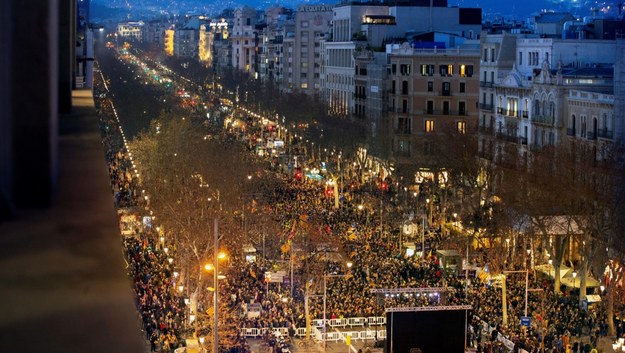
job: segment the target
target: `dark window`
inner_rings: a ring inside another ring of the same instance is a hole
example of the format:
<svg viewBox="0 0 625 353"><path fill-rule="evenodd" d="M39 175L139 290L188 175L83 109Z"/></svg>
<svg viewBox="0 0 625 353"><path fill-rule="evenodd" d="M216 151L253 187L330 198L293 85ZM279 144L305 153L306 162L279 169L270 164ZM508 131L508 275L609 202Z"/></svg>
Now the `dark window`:
<svg viewBox="0 0 625 353"><path fill-rule="evenodd" d="M428 92L432 92L433 90L433 81L428 81L427 84L427 90Z"/></svg>
<svg viewBox="0 0 625 353"><path fill-rule="evenodd" d="M426 113L429 114L433 114L434 106L434 102L430 100L428 100L426 104L426 109L427 109Z"/></svg>
<svg viewBox="0 0 625 353"><path fill-rule="evenodd" d="M410 64L401 64L400 67L401 75L405 76L409 76L411 72L411 68Z"/></svg>
<svg viewBox="0 0 625 353"><path fill-rule="evenodd" d="M408 101L404 99L403 101L402 99L402 111L403 113L407 113L408 111Z"/></svg>
<svg viewBox="0 0 625 353"><path fill-rule="evenodd" d="M466 89L466 83L462 82L461 82L459 84L459 92L461 93L465 93Z"/></svg>
<svg viewBox="0 0 625 353"><path fill-rule="evenodd" d="M408 93L408 81L402 81L402 93L403 95L407 95Z"/></svg>
<svg viewBox="0 0 625 353"><path fill-rule="evenodd" d="M410 134L411 132L411 118L407 117L399 117L398 120L398 133L403 134Z"/></svg>
<svg viewBox="0 0 625 353"><path fill-rule="evenodd" d="M442 94L443 96L447 96L451 95L450 88L450 82L443 82L442 85Z"/></svg>
<svg viewBox="0 0 625 353"><path fill-rule="evenodd" d="M443 104L443 114L445 115L449 115L450 111L449 110L449 101L444 101Z"/></svg>

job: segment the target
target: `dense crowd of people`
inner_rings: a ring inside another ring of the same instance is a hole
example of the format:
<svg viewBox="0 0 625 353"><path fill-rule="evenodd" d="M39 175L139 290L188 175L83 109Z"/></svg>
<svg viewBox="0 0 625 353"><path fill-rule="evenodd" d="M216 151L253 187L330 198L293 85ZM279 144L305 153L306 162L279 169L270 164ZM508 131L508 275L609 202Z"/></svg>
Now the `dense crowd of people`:
<svg viewBox="0 0 625 353"><path fill-rule="evenodd" d="M389 179L349 183L338 208L333 207L334 198L327 196L326 186L311 179L293 177L293 170L281 168L271 176L281 180L267 201L272 207L262 208L283 229L274 243L291 245L281 250L279 262L260 257L256 262L249 262L242 258L233 258L236 262L220 285L223 306L229 314L226 319L237 328L288 328L292 335L297 327L306 327L307 321L304 303L309 303L309 319L323 318L323 301L318 298L324 282L327 295L325 313L327 319L383 316L385 307L453 305L468 304L473 306L468 332L469 344L480 352L496 352L510 350L498 338L502 335L514 343L515 350L537 351L564 352L568 345L586 351L580 339L582 335L588 336L595 345L598 335L606 334L605 319L598 312L581 310L570 294L556 295L549 278L533 273L532 280L542 283L542 292L530 294L528 313L534 320L530 327L524 329L516 319L524 312L524 282L509 280L507 292L510 323L504 326L502 320L501 288L474 278L469 285L459 277L456 271L442 267L435 250L448 240L439 229L433 229L428 239L429 249L423 249L423 256L406 256L398 229L401 212L401 203L389 202L393 192L372 187L382 182L394 183ZM137 305L152 351L169 352L182 345L185 332L185 302L175 291L173 270L167 261L168 256L155 242L156 237L150 228L138 227L133 237L123 238L129 272L137 297ZM142 205L136 179L132 175L129 161L119 134L119 125L108 99L100 99L98 103L102 132L116 206L120 208ZM266 282L264 274L298 256L294 243L298 243L299 249L305 249L306 255L300 254L294 272L296 283L292 293L290 286ZM443 288L440 292L418 292L394 294L372 293L373 288ZM248 352L249 347L238 329L230 338L238 352ZM231 139L250 141L242 131L232 128L223 130ZM356 200L374 199L369 204L380 205L380 209L358 209ZM305 248L305 238L318 238L317 247ZM248 124L246 134L258 134L259 127ZM250 314L249 306L260 303L261 311ZM274 164L273 158L265 156L268 167ZM357 175L348 168L345 175Z"/></svg>

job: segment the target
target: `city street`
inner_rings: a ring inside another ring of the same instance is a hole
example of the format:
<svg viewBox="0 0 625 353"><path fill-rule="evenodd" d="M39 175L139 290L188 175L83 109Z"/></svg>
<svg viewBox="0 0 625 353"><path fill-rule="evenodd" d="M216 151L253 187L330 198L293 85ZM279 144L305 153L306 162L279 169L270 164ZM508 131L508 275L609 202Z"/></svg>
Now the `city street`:
<svg viewBox="0 0 625 353"><path fill-rule="evenodd" d="M604 332L595 315L589 317L572 301L545 290L550 284L549 273L522 270L532 259L544 256L528 250L514 255L523 244L502 243L498 252L472 245L469 262L463 269L461 251L469 253L467 236L455 220L453 191L423 182L417 191L403 187L386 168L387 162L367 154L361 146L350 152L304 139L305 129L294 134L292 125L263 115L237 102L238 91L226 98L174 73L163 64L140 60L127 48L116 51L107 47L108 70L115 70L114 79L106 80L111 89L102 86L100 106L105 139L109 153L116 204L137 217L129 226L131 237L125 239L135 275L148 271L145 265L158 269L157 283L170 282L171 288L138 282L138 293L160 292L167 304L161 318L152 317L154 301L143 294L144 319L152 346L177 346L183 337L198 336L209 347L214 320L218 321L221 347L246 347L260 353L270 348L257 334L278 327L286 334L292 330L290 352L323 352L323 344L300 343L306 316L318 321L327 316L330 326L325 352L382 352L371 340L352 339L349 348L337 330L346 331L340 320L373 321L389 308L472 305L467 336L476 349L509 349L522 340L524 347L561 344L562 336L571 341L590 342L594 332ZM502 282L489 272L489 262L509 265L507 291L502 292ZM219 273L215 269L217 250L229 253ZM530 332L521 326L521 316L529 317ZM153 102L150 111L139 108L139 101ZM468 285L463 277L471 269L472 282ZM510 298L506 309L502 301L502 293ZM212 293L217 286L220 297L218 303ZM519 273L527 273L529 280L525 283ZM551 322L548 328L543 327L543 319ZM214 229L205 227L215 219ZM219 319L211 307L218 307Z"/></svg>

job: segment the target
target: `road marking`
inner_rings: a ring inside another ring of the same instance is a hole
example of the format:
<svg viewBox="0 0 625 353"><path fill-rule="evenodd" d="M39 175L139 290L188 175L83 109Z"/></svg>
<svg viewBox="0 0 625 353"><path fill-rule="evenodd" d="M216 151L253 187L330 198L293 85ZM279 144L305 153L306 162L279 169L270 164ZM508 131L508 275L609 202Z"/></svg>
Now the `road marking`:
<svg viewBox="0 0 625 353"><path fill-rule="evenodd" d="M357 349L352 345L350 343L349 348L349 350L355 352L353 353L357 353ZM342 333L338 328L334 327L334 331L339 332L337 333Z"/></svg>

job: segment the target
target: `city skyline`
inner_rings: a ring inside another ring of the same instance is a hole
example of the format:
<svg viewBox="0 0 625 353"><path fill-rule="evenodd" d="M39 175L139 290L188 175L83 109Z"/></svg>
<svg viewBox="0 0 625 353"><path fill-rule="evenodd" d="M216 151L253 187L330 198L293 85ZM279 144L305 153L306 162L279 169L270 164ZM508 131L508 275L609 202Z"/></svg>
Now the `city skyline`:
<svg viewBox="0 0 625 353"><path fill-rule="evenodd" d="M93 10L92 18L99 19L111 14L110 9L117 9L112 13L131 19L140 19L148 14L157 15L203 14L216 15L225 9L246 6L258 9L265 9L271 7L280 6L295 9L302 4L339 4L340 1L306 0L281 0L277 1L265 0L261 1L247 0L133 0L126 1L112 0L94 0L92 4ZM569 12L578 17L588 16L594 13L609 16L618 15L618 1L557 0L528 0L521 3L517 1L504 2L492 0L449 0L447 6L454 7L482 8L484 20L492 20L500 18L521 20L543 11Z"/></svg>

